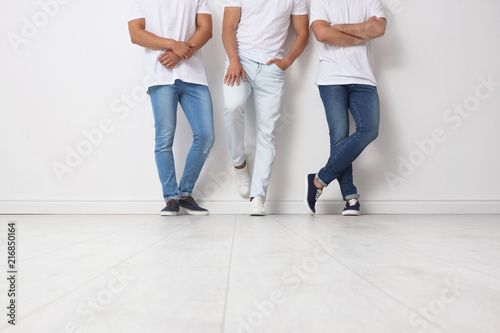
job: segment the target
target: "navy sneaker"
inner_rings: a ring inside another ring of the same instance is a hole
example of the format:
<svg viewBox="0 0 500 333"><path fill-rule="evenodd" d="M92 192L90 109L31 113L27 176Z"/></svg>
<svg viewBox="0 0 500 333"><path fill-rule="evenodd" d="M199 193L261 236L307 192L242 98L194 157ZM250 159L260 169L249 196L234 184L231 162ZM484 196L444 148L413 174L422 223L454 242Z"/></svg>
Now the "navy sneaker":
<svg viewBox="0 0 500 333"><path fill-rule="evenodd" d="M316 202L322 193L322 190L318 188L314 185L314 182L315 174L309 174L308 176L307 174L305 181L306 193L306 197L304 201L306 208L306 209L310 215L314 215L316 211L315 210L315 206Z"/></svg>
<svg viewBox="0 0 500 333"><path fill-rule="evenodd" d="M360 205L358 200L356 199L351 199L346 202L346 205L342 213L343 216L359 216L360 214Z"/></svg>
<svg viewBox="0 0 500 333"><path fill-rule="evenodd" d="M180 206L184 208L189 215L201 216L210 214L209 213L209 211L199 206L194 199L190 196L184 199L180 199L179 202Z"/></svg>
<svg viewBox="0 0 500 333"><path fill-rule="evenodd" d="M174 216L178 215L179 211L179 204L178 200L174 199L170 199L167 203L165 208L161 210L160 215L163 216Z"/></svg>

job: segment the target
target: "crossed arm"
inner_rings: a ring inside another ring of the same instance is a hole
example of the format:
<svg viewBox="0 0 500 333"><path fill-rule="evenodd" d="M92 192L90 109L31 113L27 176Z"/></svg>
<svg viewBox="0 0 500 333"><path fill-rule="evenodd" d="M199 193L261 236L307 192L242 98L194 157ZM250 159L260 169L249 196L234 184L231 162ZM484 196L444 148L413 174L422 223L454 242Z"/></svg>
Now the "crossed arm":
<svg viewBox="0 0 500 333"><path fill-rule="evenodd" d="M237 51L236 30L240 20L241 14L241 7L226 7L224 11L223 28L222 39L229 61L229 65L224 80L224 84L234 86L234 84L239 85L241 76L244 81L246 81L246 73L241 65ZM304 50L308 43L309 38L308 19L308 15L291 15L291 22L296 34L296 37L292 45L290 52L282 59L274 59L269 61L267 65L275 64L283 70L288 69Z"/></svg>
<svg viewBox="0 0 500 333"><path fill-rule="evenodd" d="M385 32L387 22L385 18L378 18L373 15L367 22L358 24L339 24L330 26L328 22L321 20L314 21L311 26L316 39L320 42L335 46L348 46L361 44L375 38L383 36Z"/></svg>
<svg viewBox="0 0 500 333"><path fill-rule="evenodd" d="M151 49L158 50L168 50L160 56L158 60L165 66L172 69L182 60L189 60L193 54L204 46L212 36L212 19L210 14L197 14L196 19L197 30L189 41L177 41L173 39L165 38L157 36L145 30L145 19L143 18L130 21L128 25L132 43Z"/></svg>

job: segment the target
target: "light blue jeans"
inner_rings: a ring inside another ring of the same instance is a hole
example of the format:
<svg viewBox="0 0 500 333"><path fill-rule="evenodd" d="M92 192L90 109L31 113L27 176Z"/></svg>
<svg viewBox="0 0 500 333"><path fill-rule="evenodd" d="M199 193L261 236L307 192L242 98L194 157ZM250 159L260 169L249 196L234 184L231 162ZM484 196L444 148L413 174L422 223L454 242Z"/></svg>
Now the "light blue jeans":
<svg viewBox="0 0 500 333"><path fill-rule="evenodd" d="M207 86L183 82L177 79L173 85L164 85L149 87L148 92L151 99L155 123L155 157L160 180L162 185L163 195L165 202L171 199L178 199L182 196L190 196L215 139L213 123L213 107L210 93ZM187 157L183 174L178 187L176 178L174 158L172 151L177 118L177 109L179 102L193 131L193 142Z"/></svg>
<svg viewBox="0 0 500 333"><path fill-rule="evenodd" d="M245 130L244 117L247 101L253 91L255 111L256 129L256 151L250 197L258 197L265 201L267 190L270 180L276 152L276 129L281 114L285 84L284 71L274 64L268 65L240 57L240 61L246 74L246 82L240 77L240 85L228 86L224 84L224 117L231 155L232 163L235 167L243 164L246 159L245 152ZM226 60L226 72L230 62Z"/></svg>
<svg viewBox="0 0 500 333"><path fill-rule="evenodd" d="M360 197L353 182L353 172L352 163L361 153L378 135L380 116L380 108L379 99L376 86L353 84L350 85L335 85L319 86L320 93L324 106L330 133L330 156L326 166L319 171L316 178L321 185L326 186L334 180L338 180L344 200ZM356 131L349 137L349 109L356 124Z"/></svg>

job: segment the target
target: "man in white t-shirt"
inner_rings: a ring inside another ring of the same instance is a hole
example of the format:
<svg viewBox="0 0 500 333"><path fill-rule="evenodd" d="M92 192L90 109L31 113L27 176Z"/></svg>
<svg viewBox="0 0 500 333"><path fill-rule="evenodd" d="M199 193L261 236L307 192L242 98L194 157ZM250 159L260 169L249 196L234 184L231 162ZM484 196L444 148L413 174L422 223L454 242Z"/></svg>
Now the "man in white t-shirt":
<svg viewBox="0 0 500 333"><path fill-rule="evenodd" d="M319 69L316 82L323 102L330 133L330 156L326 165L316 174L309 174L306 178L306 197L305 202L307 210L311 215L315 213L315 205L324 188L337 178L346 204L342 214L346 216L357 216L360 212L359 195L353 181L352 163L361 153L378 135L380 115L380 106L373 69L373 56L371 40L385 34L386 21L381 0L312 0L310 17L311 27L319 43ZM349 137L349 122L348 111L350 111L356 124L356 131Z"/></svg>
<svg viewBox="0 0 500 333"><path fill-rule="evenodd" d="M149 77L148 90L151 99L155 123L155 157L166 207L161 211L161 215L177 215L181 206L191 215L208 215L208 210L201 208L191 196L192 191L214 142L213 113L211 96L208 88L200 50L212 36L212 19L206 0L129 0L128 25L132 42L144 47L146 51L146 69ZM179 184L177 184L172 146L176 127L177 110L179 102L193 131L193 142L187 157L184 171Z"/></svg>
<svg viewBox="0 0 500 333"><path fill-rule="evenodd" d="M232 163L235 168L236 181L239 192L244 198L250 196L251 203L250 214L254 216L266 215L264 204L275 156L276 130L282 107L284 90L284 73L300 55L307 45L309 37L306 0L226 0L223 24L223 42L227 53L226 72L224 79L225 121L231 154ZM247 168L244 143L244 116L247 100L253 91L254 97L256 128L256 150L253 177L250 187L250 178ZM284 46L290 24L291 23L297 34L290 51L285 55Z"/></svg>

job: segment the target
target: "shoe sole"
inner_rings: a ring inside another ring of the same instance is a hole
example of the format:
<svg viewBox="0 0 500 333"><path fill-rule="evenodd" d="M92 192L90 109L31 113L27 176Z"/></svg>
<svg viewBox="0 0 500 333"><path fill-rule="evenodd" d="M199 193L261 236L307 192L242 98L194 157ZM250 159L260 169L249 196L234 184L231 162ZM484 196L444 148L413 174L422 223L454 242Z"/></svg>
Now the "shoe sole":
<svg viewBox="0 0 500 333"><path fill-rule="evenodd" d="M343 211L342 214L344 216L359 216L360 214L360 212L358 211L354 211L350 210L348 211Z"/></svg>
<svg viewBox="0 0 500 333"><path fill-rule="evenodd" d="M250 216L266 216L266 212L258 211L250 211Z"/></svg>
<svg viewBox="0 0 500 333"><path fill-rule="evenodd" d="M160 212L160 216L177 216L178 214L178 212Z"/></svg>
<svg viewBox="0 0 500 333"><path fill-rule="evenodd" d="M309 190L308 174L307 176L306 174L305 181L305 196L304 203L307 211L311 216L315 215L315 213L310 207L307 198Z"/></svg>
<svg viewBox="0 0 500 333"><path fill-rule="evenodd" d="M185 208L184 209L187 214L194 216L205 216L209 215L209 212L207 211L201 211L193 210Z"/></svg>

